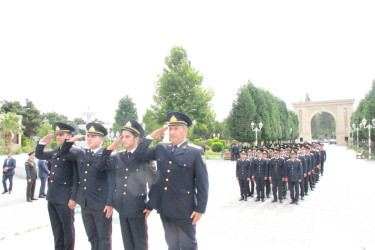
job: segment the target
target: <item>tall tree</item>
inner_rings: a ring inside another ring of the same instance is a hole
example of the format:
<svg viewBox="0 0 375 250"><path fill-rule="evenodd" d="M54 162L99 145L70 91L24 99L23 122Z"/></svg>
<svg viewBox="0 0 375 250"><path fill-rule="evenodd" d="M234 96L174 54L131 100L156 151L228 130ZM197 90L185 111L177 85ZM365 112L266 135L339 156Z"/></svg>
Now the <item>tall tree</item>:
<svg viewBox="0 0 375 250"><path fill-rule="evenodd" d="M3 103L3 104L0 109L0 113L7 113L11 112L15 113L19 115L21 115L23 110L22 106L19 101L9 101L5 100Z"/></svg>
<svg viewBox="0 0 375 250"><path fill-rule="evenodd" d="M17 114L10 112L7 113L0 116L0 131L4 133L6 133L5 134L7 138L7 148L8 152L10 152L12 147L12 139L13 135L16 135L22 133L23 128L22 124L19 123L20 118Z"/></svg>
<svg viewBox="0 0 375 250"><path fill-rule="evenodd" d="M44 120L48 120L51 125L52 125L57 122L62 122L67 123L68 121L68 117L64 115L59 114L55 112L47 112L42 114L42 119Z"/></svg>
<svg viewBox="0 0 375 250"><path fill-rule="evenodd" d="M26 104L23 108L22 119L22 123L25 129L24 130L24 135L29 138L33 135L37 135L42 118L40 112L35 106L29 99L26 99Z"/></svg>
<svg viewBox="0 0 375 250"><path fill-rule="evenodd" d="M115 122L113 125L113 132L117 132L118 131L120 132L123 125L124 120L127 118L131 118L135 120L138 120L138 116L137 111L135 104L132 99L132 98L127 95L126 96L120 99L118 104L118 108L116 111L115 118Z"/></svg>
<svg viewBox="0 0 375 250"><path fill-rule="evenodd" d="M179 46L174 46L171 50L169 55L165 59L165 63L167 67L163 69L163 74L159 78L156 84L156 92L153 97L155 103L152 107L156 115L158 124L162 125L165 121L167 113L174 111L179 111L187 114L198 123L206 124L207 125L213 122L214 116L210 103L213 96L213 91L202 87L203 76L191 66L191 63L187 56L186 50Z"/></svg>
<svg viewBox="0 0 375 250"><path fill-rule="evenodd" d="M38 134L39 137L42 138L47 135L49 134L53 134L54 132L52 126L49 122L48 120L45 120L42 125L39 129Z"/></svg>
<svg viewBox="0 0 375 250"><path fill-rule="evenodd" d="M145 125L145 133L146 135L149 134L160 127L161 125L158 124L155 112L149 109L147 109L145 114L144 115L142 119L142 121Z"/></svg>

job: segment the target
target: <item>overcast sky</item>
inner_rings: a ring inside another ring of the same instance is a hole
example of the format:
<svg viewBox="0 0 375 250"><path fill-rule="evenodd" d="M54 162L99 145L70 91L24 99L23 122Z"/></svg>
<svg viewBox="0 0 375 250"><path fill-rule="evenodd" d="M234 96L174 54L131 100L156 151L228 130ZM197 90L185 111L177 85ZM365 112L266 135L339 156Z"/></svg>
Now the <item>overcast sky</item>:
<svg viewBox="0 0 375 250"><path fill-rule="evenodd" d="M213 106L219 121L227 117L238 89L249 80L256 86L268 90L285 101L291 110L291 103L301 101L309 93L311 101L356 98L355 107L370 89L375 75L375 18L373 1L331 1L327 0L309 1L177 1L65 1L21 1L0 1L0 99L24 101L27 97L43 112L53 111L66 115L71 119L82 116L81 112L88 108L97 113L96 117L106 122L112 122L120 98L126 95L132 97L138 110L139 120L152 103L152 97L155 91L155 83L165 67L164 60L174 45L179 45L186 49L193 67L204 76L203 86L214 90Z"/></svg>

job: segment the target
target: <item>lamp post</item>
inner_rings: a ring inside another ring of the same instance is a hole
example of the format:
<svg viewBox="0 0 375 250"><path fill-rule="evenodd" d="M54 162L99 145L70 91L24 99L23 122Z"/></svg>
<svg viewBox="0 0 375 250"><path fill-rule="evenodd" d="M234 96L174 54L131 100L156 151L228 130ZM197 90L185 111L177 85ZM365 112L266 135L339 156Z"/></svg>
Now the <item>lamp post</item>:
<svg viewBox="0 0 375 250"><path fill-rule="evenodd" d="M354 131L350 128L352 127L348 127L347 126L346 131L348 134L348 148L350 145L350 133L354 133L351 131Z"/></svg>
<svg viewBox="0 0 375 250"><path fill-rule="evenodd" d="M289 133L290 131L290 143L293 139L292 138L292 133L293 129L291 127Z"/></svg>
<svg viewBox="0 0 375 250"><path fill-rule="evenodd" d="M255 144L256 146L258 145L257 138L257 133L260 132L263 126L263 124L261 121L259 124L259 128L257 127L254 128L255 125L254 122L251 122L251 127L253 132L254 131L256 135L256 140Z"/></svg>
<svg viewBox="0 0 375 250"><path fill-rule="evenodd" d="M363 129L362 128L362 123L359 124L359 127L356 127L356 124L353 123L352 126L354 131L355 130L357 133L357 151L358 153L359 139L359 130Z"/></svg>
<svg viewBox="0 0 375 250"><path fill-rule="evenodd" d="M369 148L369 159L371 159L371 129L374 128L375 128L375 118L373 119L372 120L372 125L370 124L369 123L366 127L367 121L365 118L362 121L363 127L368 129L369 131L369 138L368 142Z"/></svg>

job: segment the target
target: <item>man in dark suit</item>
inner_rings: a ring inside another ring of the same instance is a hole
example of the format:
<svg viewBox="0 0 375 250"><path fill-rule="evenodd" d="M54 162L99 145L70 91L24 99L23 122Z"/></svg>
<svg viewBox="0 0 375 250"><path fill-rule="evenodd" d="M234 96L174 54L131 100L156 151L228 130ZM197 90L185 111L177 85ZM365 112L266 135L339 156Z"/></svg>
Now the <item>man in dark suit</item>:
<svg viewBox="0 0 375 250"><path fill-rule="evenodd" d="M44 198L46 197L45 190L45 185L48 178L48 176L50 173L50 172L47 165L47 161L43 160L38 160L38 175L41 181L41 183L39 193L39 198Z"/></svg>
<svg viewBox="0 0 375 250"><path fill-rule="evenodd" d="M13 185L13 177L15 173L16 163L16 161L12 156L11 152L8 152L7 157L8 158L4 160L3 169L3 174L2 181L4 190L2 194L9 192L9 194L11 194ZM7 180L9 180L9 188L7 188Z"/></svg>
<svg viewBox="0 0 375 250"><path fill-rule="evenodd" d="M320 151L321 166L320 170L321 176L323 176L324 166L324 164L326 160L326 150L324 150L324 144L319 143L320 150L319 153Z"/></svg>
<svg viewBox="0 0 375 250"><path fill-rule="evenodd" d="M287 178L289 187L290 189L291 204L293 204L298 205L299 191L299 185L302 181L303 175L303 168L301 160L297 159L297 149L292 149L290 153L291 159L287 160L286 163L286 172L285 178Z"/></svg>
<svg viewBox="0 0 375 250"><path fill-rule="evenodd" d="M257 149L257 157L254 158L252 166L253 167L252 174L253 172L252 179L255 179L256 185L256 189L257 195L256 202L262 200L263 203L265 200L265 196L264 191L265 193L264 186L265 180L267 180L268 176L268 164L265 158L263 158L263 149L258 148L260 149Z"/></svg>
<svg viewBox="0 0 375 250"><path fill-rule="evenodd" d="M36 200L38 199L34 198L35 189L37 177L37 170L35 162L35 157L34 152L28 153L29 157L27 161L26 160L25 167L27 183L26 197L27 202L33 202L31 201Z"/></svg>
<svg viewBox="0 0 375 250"><path fill-rule="evenodd" d="M55 243L55 249L73 250L74 248L75 235L74 220L74 209L76 205L76 193L78 178L76 163L67 159L66 152L69 151L70 145L64 142L72 137L72 132L76 130L70 125L63 123L55 123L53 126L55 133L44 137L40 140L36 147L35 154L36 158L51 161L51 172L48 184L47 200L48 202L48 210ZM51 142L55 135L58 147L51 151L45 153L44 148L46 144Z"/></svg>
<svg viewBox="0 0 375 250"><path fill-rule="evenodd" d="M269 173L269 179L271 183L272 181L272 188L274 200L271 202L277 202L278 197L281 204L282 203L283 197L283 185L285 173L285 161L284 159L280 157L280 149L276 148L275 150L274 148L274 157L270 160Z"/></svg>
<svg viewBox="0 0 375 250"><path fill-rule="evenodd" d="M92 250L107 250L111 249L112 221L112 211L113 213L112 197L114 190L114 184L112 176L115 172L109 169L106 171L99 171L96 167L102 154L103 150L102 146L104 138L108 132L103 126L97 123L88 123L86 126L87 144L89 148L87 150L81 149L70 149L66 159L77 161L78 173L78 186L77 190L76 201L81 207L82 218L86 233ZM72 146L74 142L85 136L76 135L66 143Z"/></svg>
<svg viewBox="0 0 375 250"><path fill-rule="evenodd" d="M143 137L144 133L143 129L139 123L132 119L126 118L122 130L122 135L116 139L114 143L104 150L101 159L96 167L100 169L113 169L116 173L111 182L115 184L114 201L114 207L119 214L124 248L127 250L144 250L148 249L147 214L145 214L147 199L147 186L150 188L154 182L156 176L156 172L151 166L149 161L140 160L135 158L133 154L137 147L139 140ZM121 142L126 149L126 151L110 154L120 146Z"/></svg>
<svg viewBox="0 0 375 250"><path fill-rule="evenodd" d="M240 159L237 161L236 166L236 178L239 183L241 196L240 201L245 200L243 201L247 201L249 183L251 175L252 177L251 169L252 171L250 162L246 158L246 152L242 151L240 155Z"/></svg>
<svg viewBox="0 0 375 250"><path fill-rule="evenodd" d="M156 130L148 136L139 144L137 149L134 153L136 158L146 160L157 160L157 179L150 192L150 198L148 206L157 210L160 214L165 234L165 238L169 249L197 249L196 230L196 225L206 209L208 198L208 174L201 148L192 144L188 144L186 137L188 132L188 128L192 123L191 119L186 115L180 112L171 112L166 116L169 123L169 133L170 143L159 143L156 147L148 148L153 139L158 139L162 137L167 128L166 127ZM151 213L147 209L146 214Z"/></svg>

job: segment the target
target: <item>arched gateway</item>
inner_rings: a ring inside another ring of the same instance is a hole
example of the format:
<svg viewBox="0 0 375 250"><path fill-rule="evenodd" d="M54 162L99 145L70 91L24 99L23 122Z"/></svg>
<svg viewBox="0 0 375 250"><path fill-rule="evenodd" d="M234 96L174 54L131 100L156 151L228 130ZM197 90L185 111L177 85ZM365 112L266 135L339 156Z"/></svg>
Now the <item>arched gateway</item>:
<svg viewBox="0 0 375 250"><path fill-rule="evenodd" d="M345 138L348 134L346 128L350 127L350 122L353 111L353 105L356 99L347 99L343 100L319 101L312 101L300 102L292 103L294 110L298 117L299 121L299 132L301 141L312 141L311 126L311 121L314 116L319 112L326 112L332 115L336 122L336 140L338 145L346 145Z"/></svg>

